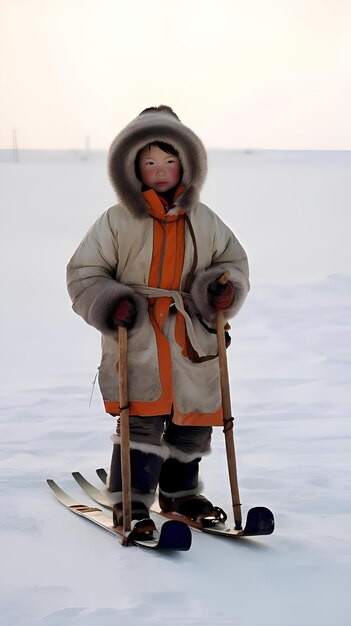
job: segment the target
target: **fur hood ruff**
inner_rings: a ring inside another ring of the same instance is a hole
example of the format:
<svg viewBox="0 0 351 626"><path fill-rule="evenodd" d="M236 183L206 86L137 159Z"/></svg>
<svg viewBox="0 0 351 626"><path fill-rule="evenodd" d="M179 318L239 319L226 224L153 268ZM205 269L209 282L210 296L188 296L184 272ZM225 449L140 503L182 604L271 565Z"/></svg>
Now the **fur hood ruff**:
<svg viewBox="0 0 351 626"><path fill-rule="evenodd" d="M139 151L147 145L156 141L160 141L170 144L178 151L183 169L183 177L181 182L186 185L186 189L178 198L175 204L179 205L189 213L194 206L198 203L200 190L205 180L207 172L207 157L204 145L192 130L180 122L176 117L164 111L143 112L132 121L117 135L110 148L108 158L110 179L120 201L135 217L141 219L149 213L149 208L142 195L142 184L138 179L135 173L135 160Z"/></svg>

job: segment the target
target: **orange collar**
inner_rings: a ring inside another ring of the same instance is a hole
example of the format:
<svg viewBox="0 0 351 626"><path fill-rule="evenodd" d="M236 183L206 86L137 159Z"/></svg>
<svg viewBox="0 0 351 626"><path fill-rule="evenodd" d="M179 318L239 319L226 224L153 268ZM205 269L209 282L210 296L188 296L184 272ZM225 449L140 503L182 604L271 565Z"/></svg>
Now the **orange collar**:
<svg viewBox="0 0 351 626"><path fill-rule="evenodd" d="M185 210L181 208L177 215L168 215L165 210L166 203L164 199L157 194L155 190L150 189L143 192L143 196L150 209L150 215L153 217L164 220L168 222L177 221L179 218L179 216L184 214ZM176 190L174 197L173 202L175 202L179 196L183 193L186 188L186 185L179 185Z"/></svg>

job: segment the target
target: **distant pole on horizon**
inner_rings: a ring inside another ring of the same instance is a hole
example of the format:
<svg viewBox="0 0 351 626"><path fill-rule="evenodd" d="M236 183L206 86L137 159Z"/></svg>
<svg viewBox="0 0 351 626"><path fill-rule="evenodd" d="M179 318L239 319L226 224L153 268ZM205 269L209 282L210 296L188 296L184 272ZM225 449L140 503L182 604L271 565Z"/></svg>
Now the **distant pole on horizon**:
<svg viewBox="0 0 351 626"><path fill-rule="evenodd" d="M90 154L90 135L86 135L85 140L85 158L88 159Z"/></svg>
<svg viewBox="0 0 351 626"><path fill-rule="evenodd" d="M18 144L17 139L17 130L15 129L14 128L12 132L13 144L13 161L18 164L19 160Z"/></svg>

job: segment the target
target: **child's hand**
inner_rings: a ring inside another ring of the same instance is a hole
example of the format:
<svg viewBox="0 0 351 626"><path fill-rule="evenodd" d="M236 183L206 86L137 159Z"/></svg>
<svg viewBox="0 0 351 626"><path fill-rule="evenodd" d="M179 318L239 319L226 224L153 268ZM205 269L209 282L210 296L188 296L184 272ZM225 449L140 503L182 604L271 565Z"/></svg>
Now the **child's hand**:
<svg viewBox="0 0 351 626"><path fill-rule="evenodd" d="M136 317L136 307L133 301L129 299L124 299L117 302L116 308L112 317L112 321L115 327L121 326L130 329L133 325L135 321Z"/></svg>
<svg viewBox="0 0 351 626"><path fill-rule="evenodd" d="M208 290L208 294L210 302L216 310L225 310L230 308L234 301L235 295L234 285L230 282L226 282L225 284L221 284L217 279L209 285Z"/></svg>

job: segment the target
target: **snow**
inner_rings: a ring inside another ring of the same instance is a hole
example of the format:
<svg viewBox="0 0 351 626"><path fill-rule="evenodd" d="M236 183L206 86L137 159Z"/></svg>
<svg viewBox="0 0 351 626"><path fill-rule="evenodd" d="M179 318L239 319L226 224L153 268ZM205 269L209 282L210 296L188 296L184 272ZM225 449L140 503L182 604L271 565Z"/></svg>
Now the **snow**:
<svg viewBox="0 0 351 626"><path fill-rule="evenodd" d="M89 501L70 477L70 471L79 470L98 486L94 468L109 465L114 419L104 414L97 389L89 409L91 386L99 360L99 334L71 312L65 285L65 264L96 216L116 201L107 178L104 153L20 153L20 163L10 163L11 154L3 151L0 160L2 218L1 233L2 324L1 495L1 624L8 626L109 626L226 624L242 626L349 625L351 621L349 594L351 551L349 532L351 506L350 451L350 334L351 276L349 239L351 154L347 152L211 152L209 178L202 197L233 229L250 254L253 287L245 306L233 324L229 358L240 488L244 515L251 506L264 505L275 511L276 531L272 536L232 542L194 533L192 551L167 556L121 546L114 537L66 511L49 491L44 480L50 477L83 502ZM230 501L222 429L215 429L212 455L202 463L207 495L230 512Z"/></svg>

